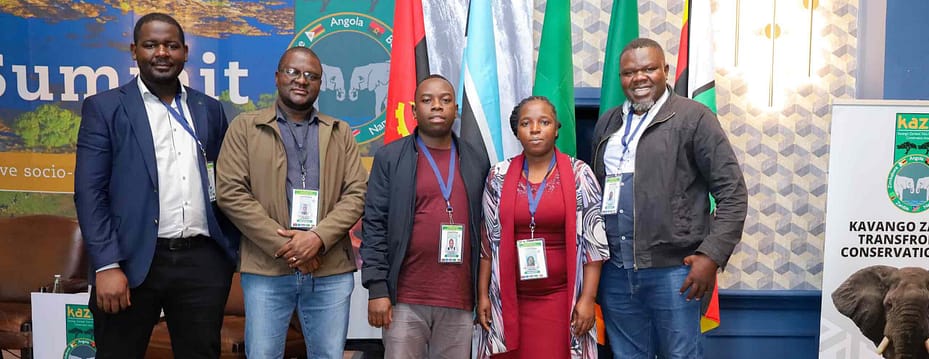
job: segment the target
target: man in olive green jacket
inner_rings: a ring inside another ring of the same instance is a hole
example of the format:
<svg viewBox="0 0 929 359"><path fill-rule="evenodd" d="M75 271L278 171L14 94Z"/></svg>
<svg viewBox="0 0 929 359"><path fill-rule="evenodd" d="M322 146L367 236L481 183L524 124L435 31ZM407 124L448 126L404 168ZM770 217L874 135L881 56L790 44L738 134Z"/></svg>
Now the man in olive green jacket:
<svg viewBox="0 0 929 359"><path fill-rule="evenodd" d="M246 355L258 358L282 357L290 315L296 309L303 327L309 358L341 358L347 332L350 295L354 285L353 271L357 270L348 232L362 215L367 174L362 165L350 126L344 122L318 112L313 107L319 93L322 70L318 57L308 48L297 47L286 50L274 75L279 95L274 107L241 114L231 124L217 163L217 194L219 206L241 231L240 266L246 313Z"/></svg>

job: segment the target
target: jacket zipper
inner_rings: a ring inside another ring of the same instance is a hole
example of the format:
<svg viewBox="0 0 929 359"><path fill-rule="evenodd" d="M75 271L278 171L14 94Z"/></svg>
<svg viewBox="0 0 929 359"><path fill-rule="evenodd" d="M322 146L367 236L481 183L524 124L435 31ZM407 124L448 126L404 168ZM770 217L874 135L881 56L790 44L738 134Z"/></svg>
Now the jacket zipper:
<svg viewBox="0 0 929 359"><path fill-rule="evenodd" d="M636 209L635 200L635 190L638 177L634 175L633 180L633 193L632 191L634 207L633 208L633 239L632 243L633 253L633 269L636 273L638 269L637 263L636 248L636 239L638 238L636 228L636 224L638 216ZM641 136L636 144L636 148L648 130L653 127L661 123L665 122L674 116L675 112L673 112L665 118L659 121L654 121L649 124L643 131Z"/></svg>

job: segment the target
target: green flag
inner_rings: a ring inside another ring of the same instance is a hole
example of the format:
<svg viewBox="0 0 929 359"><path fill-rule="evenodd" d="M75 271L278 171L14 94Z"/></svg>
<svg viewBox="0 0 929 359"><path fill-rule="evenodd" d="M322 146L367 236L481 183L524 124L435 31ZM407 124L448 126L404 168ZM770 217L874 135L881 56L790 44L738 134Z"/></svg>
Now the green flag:
<svg viewBox="0 0 929 359"><path fill-rule="evenodd" d="M558 119L562 125L556 145L560 151L571 156L576 156L576 142L574 88L572 50L570 7L569 0L547 0L533 88L532 95L545 96L555 105Z"/></svg>
<svg viewBox="0 0 929 359"><path fill-rule="evenodd" d="M639 37L639 29L637 0L614 0L612 9L604 60L601 89L599 114L602 115L608 110L623 103L626 99L622 89L619 73L620 54L625 46L631 41Z"/></svg>

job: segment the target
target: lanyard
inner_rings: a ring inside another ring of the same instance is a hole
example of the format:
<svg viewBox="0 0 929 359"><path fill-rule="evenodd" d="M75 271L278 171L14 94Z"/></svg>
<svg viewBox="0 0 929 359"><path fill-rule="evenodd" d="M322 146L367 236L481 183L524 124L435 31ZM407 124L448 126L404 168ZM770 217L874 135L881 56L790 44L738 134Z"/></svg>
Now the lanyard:
<svg viewBox="0 0 929 359"><path fill-rule="evenodd" d="M529 180L528 163L524 158L523 166L523 170L526 176L527 196L531 219L530 224L530 230L531 234L530 237L534 238L535 218L535 214L545 189L546 181L547 183L548 173L552 171L556 163L556 158L554 152L553 154L548 169L545 174L545 176L539 186L538 190L534 194Z"/></svg>
<svg viewBox="0 0 929 359"><path fill-rule="evenodd" d="M160 99L158 100L164 105L167 110L172 116L181 126L187 133L191 135L196 142L200 149L203 156L206 160L206 154L205 149L202 144L198 137L194 131L187 122L185 118L181 101L181 93L178 93L176 96L174 101L177 105L179 112L174 109L167 103Z"/></svg>
<svg viewBox="0 0 929 359"><path fill-rule="evenodd" d="M298 148L298 154L300 158L301 180L301 188L305 189L306 187L305 178L306 180L306 167L307 155L306 151L305 144L308 138L309 131L310 125L309 121L307 121L304 132L303 141L298 141L296 135L295 136L296 129L289 119L284 118L284 121L287 125L290 133L292 137Z"/></svg>
<svg viewBox="0 0 929 359"><path fill-rule="evenodd" d="M451 142L451 151L449 159L449 166L448 175L444 183L439 169L433 157L421 138L417 136L416 139L419 147L425 155L434 174L437 180L446 203L446 211L448 211L450 223L453 223L452 216L453 210L450 201L453 186L455 171L455 166L457 154L456 146L454 141Z"/></svg>
<svg viewBox="0 0 929 359"><path fill-rule="evenodd" d="M635 138L643 124L644 124L648 114L648 111L645 112L640 119L639 123L636 125L635 129L632 133L632 136L630 136L630 130L632 126L632 121L634 113L633 109L630 107L628 111L625 127L624 135L621 138L621 143L623 147L623 151L620 158L620 165L621 167L625 157L629 151L629 143L630 139Z"/></svg>

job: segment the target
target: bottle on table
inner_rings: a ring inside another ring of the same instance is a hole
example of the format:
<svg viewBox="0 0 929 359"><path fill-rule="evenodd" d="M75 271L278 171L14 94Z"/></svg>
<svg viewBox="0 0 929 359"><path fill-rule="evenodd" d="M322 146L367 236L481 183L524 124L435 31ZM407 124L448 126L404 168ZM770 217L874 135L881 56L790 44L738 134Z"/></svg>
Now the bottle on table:
<svg viewBox="0 0 929 359"><path fill-rule="evenodd" d="M61 275L59 274L55 274L54 276L54 280L53 284L52 293L63 293L63 291L61 279Z"/></svg>

